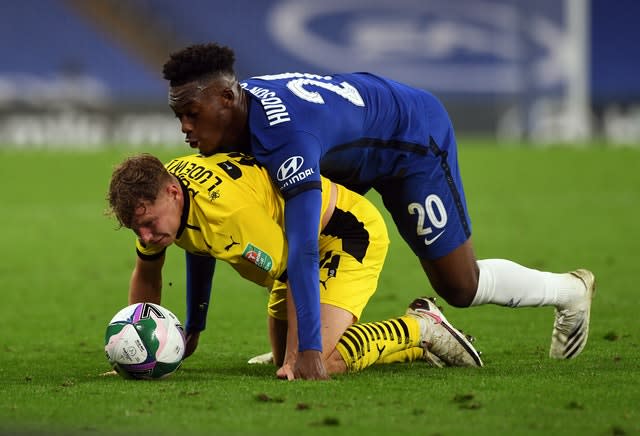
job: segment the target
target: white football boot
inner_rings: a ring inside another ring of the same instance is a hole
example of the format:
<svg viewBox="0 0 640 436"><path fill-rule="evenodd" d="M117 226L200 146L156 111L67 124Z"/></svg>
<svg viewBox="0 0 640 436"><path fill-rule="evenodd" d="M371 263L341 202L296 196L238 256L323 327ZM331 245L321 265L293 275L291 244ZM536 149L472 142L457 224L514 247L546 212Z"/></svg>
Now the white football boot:
<svg viewBox="0 0 640 436"><path fill-rule="evenodd" d="M262 365L273 364L274 362L273 356L272 352L269 352L250 358L247 363L251 365Z"/></svg>
<svg viewBox="0 0 640 436"><path fill-rule="evenodd" d="M569 273L581 280L585 288L584 294L575 300L563 307L556 307L555 314L555 321L552 336L549 357L557 359L572 359L579 355L584 348L586 344L588 336L590 317L590 311L592 299L595 293L595 278L593 273L585 269L580 269Z"/></svg>
<svg viewBox="0 0 640 436"><path fill-rule="evenodd" d="M425 359L434 366L442 366L442 362L449 366L482 367L483 365L480 355L471 344L472 338L465 335L450 324L435 303L435 298L420 297L414 300L407 310L406 314L417 318L420 324L421 332L421 345L425 352Z"/></svg>
<svg viewBox="0 0 640 436"><path fill-rule="evenodd" d="M426 349L424 349L423 360L425 360L426 361L428 365L439 368L445 367L447 365L440 358Z"/></svg>

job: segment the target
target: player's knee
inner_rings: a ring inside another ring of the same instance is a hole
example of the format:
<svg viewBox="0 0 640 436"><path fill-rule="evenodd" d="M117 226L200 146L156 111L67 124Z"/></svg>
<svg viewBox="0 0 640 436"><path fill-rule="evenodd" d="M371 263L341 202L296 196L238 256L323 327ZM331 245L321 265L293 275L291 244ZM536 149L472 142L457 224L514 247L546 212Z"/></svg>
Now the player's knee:
<svg viewBox="0 0 640 436"><path fill-rule="evenodd" d="M338 351L335 348L324 360L325 368L328 374L332 375L335 374L342 374L347 372L347 365L346 363Z"/></svg>
<svg viewBox="0 0 640 436"><path fill-rule="evenodd" d="M433 288L439 296L443 298L447 303L455 307L469 307L472 303L475 297L478 285L479 275L479 270L469 241L444 257L434 260L422 259L421 264Z"/></svg>
<svg viewBox="0 0 640 436"><path fill-rule="evenodd" d="M460 292L457 292L452 294L448 294L444 297L448 304L452 306L461 308L465 308L470 306L472 301L473 301L473 297L469 298L469 296Z"/></svg>
<svg viewBox="0 0 640 436"><path fill-rule="evenodd" d="M461 281L444 283L437 287L435 290L449 305L461 308L469 307L474 299L477 289L477 279L471 278L468 281Z"/></svg>

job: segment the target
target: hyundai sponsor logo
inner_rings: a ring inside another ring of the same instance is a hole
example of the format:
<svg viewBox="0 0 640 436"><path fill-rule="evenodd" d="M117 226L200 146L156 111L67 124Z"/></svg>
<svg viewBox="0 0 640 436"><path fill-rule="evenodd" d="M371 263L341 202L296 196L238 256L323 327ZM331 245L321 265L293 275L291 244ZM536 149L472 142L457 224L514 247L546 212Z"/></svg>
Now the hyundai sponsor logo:
<svg viewBox="0 0 640 436"><path fill-rule="evenodd" d="M285 181L293 175L303 166L304 160L302 156L293 156L285 160L278 169L277 176L278 181Z"/></svg>

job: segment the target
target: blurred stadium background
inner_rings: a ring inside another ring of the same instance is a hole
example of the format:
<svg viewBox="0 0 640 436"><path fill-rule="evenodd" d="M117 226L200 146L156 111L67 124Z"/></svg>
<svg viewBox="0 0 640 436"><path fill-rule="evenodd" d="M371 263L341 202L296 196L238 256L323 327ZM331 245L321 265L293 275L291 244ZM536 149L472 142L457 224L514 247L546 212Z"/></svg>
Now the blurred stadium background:
<svg viewBox="0 0 640 436"><path fill-rule="evenodd" d="M430 90L441 97L449 109L459 134L527 141L532 144L562 143L587 144L593 139L611 146L640 146L640 28L636 22L640 14L640 2L636 0L418 0L231 0L4 0L0 8L0 148L51 148L96 149L123 143L133 147L174 146L183 140L166 102L167 85L161 78L161 67L170 52L191 43L214 41L233 47L237 56L236 69L240 77L288 71L327 73L342 71L371 71Z"/></svg>

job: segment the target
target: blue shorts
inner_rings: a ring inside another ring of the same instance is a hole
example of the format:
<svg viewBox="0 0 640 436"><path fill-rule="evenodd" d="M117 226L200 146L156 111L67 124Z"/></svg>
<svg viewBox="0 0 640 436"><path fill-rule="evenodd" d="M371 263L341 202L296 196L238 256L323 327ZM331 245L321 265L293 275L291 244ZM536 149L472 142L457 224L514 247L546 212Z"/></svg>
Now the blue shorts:
<svg viewBox="0 0 640 436"><path fill-rule="evenodd" d="M432 260L445 256L468 240L471 235L471 223L468 212L458 164L456 143L450 123L444 123L441 134L430 138L428 153L417 153L403 169L402 175L376 183L375 189L381 194L385 206L391 214L399 232L418 258Z"/></svg>

